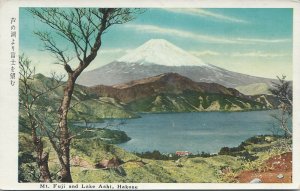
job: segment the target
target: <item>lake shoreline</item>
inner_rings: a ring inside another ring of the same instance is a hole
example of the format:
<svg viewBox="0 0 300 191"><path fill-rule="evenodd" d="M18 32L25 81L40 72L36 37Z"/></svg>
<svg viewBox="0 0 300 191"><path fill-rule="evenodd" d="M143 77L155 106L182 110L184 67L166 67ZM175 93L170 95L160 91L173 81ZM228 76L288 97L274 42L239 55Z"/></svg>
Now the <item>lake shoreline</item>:
<svg viewBox="0 0 300 191"><path fill-rule="evenodd" d="M130 152L134 152L138 153L158 151L162 153L174 153L177 151L188 151L194 154L201 153L218 153L222 147L236 147L244 140L250 138L251 136L272 134L273 122L271 115L276 110L267 110L269 111L227 112L193 112L171 113L140 113L141 118L129 119L108 119L99 123L72 123L79 127L85 127L116 130L125 132L130 139L129 141L122 141L118 146Z"/></svg>
<svg viewBox="0 0 300 191"><path fill-rule="evenodd" d="M229 147L225 145L216 153L211 153L202 151L202 152L195 153L191 153L184 155L176 155L176 152L172 152L164 153L158 150L147 151L143 152L134 152L126 150L128 152L130 152L142 158L152 159L157 160L175 160L180 158L181 157L186 157L190 158L199 157L205 157L203 158L211 157L219 155L226 155L235 156L242 155L238 152L241 152L248 143L246 142L256 142L254 143L260 142L257 140L266 139L280 139L285 137L282 135L278 135L264 134L262 135L258 135L250 137L246 139L236 146L233 147ZM188 151L179 151L182 152L190 152Z"/></svg>
<svg viewBox="0 0 300 191"><path fill-rule="evenodd" d="M89 123L105 123L105 120L128 120L140 118L143 116L139 116L145 114L149 115L154 114L159 114L163 115L168 114L187 113L231 113L248 112L267 111L275 111L279 109L254 109L248 110L244 109L246 110L234 110L230 111L226 110L216 110L208 111L210 110L204 111L191 111L173 112L170 111L166 112L140 112L134 113L137 115L133 117L129 117L127 118L125 117L121 118L123 117L117 118L119 117L113 118L101 118L101 120L97 119L86 122ZM84 120L71 120L68 122L73 123L86 123L82 121Z"/></svg>
<svg viewBox="0 0 300 191"><path fill-rule="evenodd" d="M203 152L208 153L217 153L221 147L225 146L232 147L237 146L239 143L248 138L255 135L269 134L271 133L270 129L273 127L272 122L273 118L269 115L274 111L260 111L256 112L209 112L201 113L197 112L191 113L186 113L152 114L141 114L141 118L122 121L123 123L116 126L109 127L113 129L125 131L128 136L132 139L125 143L118 145L128 151L137 152L144 152L157 150L164 153L173 153L177 151L189 151L193 153L199 153ZM95 128L106 126L110 124L117 124L121 121L115 120L108 120L104 123L95 124Z"/></svg>

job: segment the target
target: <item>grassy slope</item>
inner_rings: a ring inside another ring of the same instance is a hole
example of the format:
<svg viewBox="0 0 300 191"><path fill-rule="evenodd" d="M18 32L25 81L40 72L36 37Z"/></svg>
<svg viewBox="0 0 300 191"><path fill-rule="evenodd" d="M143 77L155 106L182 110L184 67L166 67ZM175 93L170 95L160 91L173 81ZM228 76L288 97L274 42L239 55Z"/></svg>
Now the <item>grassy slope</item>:
<svg viewBox="0 0 300 191"><path fill-rule="evenodd" d="M106 118L130 118L137 117L137 115L132 112L126 110L122 107L111 102L106 102L102 100L96 99L92 99L88 100L82 101L81 102L73 107L70 111L68 115L69 119L75 121L77 121L86 120L91 122L96 121L100 121Z"/></svg>
<svg viewBox="0 0 300 191"><path fill-rule="evenodd" d="M256 83L252 84L244 86L239 86L234 89L236 89L240 92L246 95L251 95L266 94L270 94L269 90L268 92L269 86L267 84L263 83Z"/></svg>
<svg viewBox="0 0 300 191"><path fill-rule="evenodd" d="M249 100L228 96L216 94L203 94L196 92L188 91L178 95L172 94L161 94L158 96L147 98L143 98L132 102L128 104L128 109L131 110L141 112L183 112L206 111L243 111L248 110L267 109L263 104Z"/></svg>
<svg viewBox="0 0 300 191"><path fill-rule="evenodd" d="M73 139L71 147L71 169L74 182L146 182L144 183L161 182L167 183L176 182L189 183L196 182L235 182L234 178L240 171L245 170L257 169L262 168L262 162L271 156L284 152L284 149L279 149L281 139L266 137L258 138L264 141L256 142L253 140L248 140L243 143L244 147L242 151L247 151L252 155L258 157L255 161L247 161L242 159L241 155L232 154L235 156L223 155L219 155L206 158L200 157L191 158L183 157L177 161L171 160L162 160L142 159L131 153L126 151L115 145L108 144L105 140L101 139L97 136L90 138ZM120 175L114 170L104 170L94 168L95 164L105 159L110 159L116 157L125 162L120 166L125 170L126 175ZM50 150L49 164L51 171L57 171L59 168L55 154L52 150L47 140L44 140L47 146L46 150ZM23 152L33 152L27 149L31 148L29 135L21 132L20 137L20 149ZM225 169L231 169L226 174L222 172Z"/></svg>
<svg viewBox="0 0 300 191"><path fill-rule="evenodd" d="M121 158L125 162L122 166L127 174L126 176L121 176L112 170L104 170L91 168L73 167L72 171L74 175L74 181L79 182L151 182L162 182L166 183L179 182L183 183L212 182L235 182L235 176L240 172L244 170L250 170L264 168L261 164L270 157L287 151L281 147L281 143L282 139L269 136L258 136L258 137L246 140L243 144L244 148L241 153L245 152L245 151L258 158L254 161L250 161L243 159L242 155L233 156L225 155L219 155L206 158L200 157L191 158L185 157L181 158L179 161L169 160L167 161L159 160L141 159L115 146L108 147L113 151L106 149L101 155L106 157L108 160L113 155ZM229 172L223 173L223 169L229 169ZM90 155L95 158L94 154L88 153L85 155ZM106 156L109 152L111 156ZM142 160L145 164L138 161Z"/></svg>
<svg viewBox="0 0 300 191"><path fill-rule="evenodd" d="M82 86L76 84L72 98L71 108L68 114L68 119L72 121L79 121L83 120L92 121L100 121L104 118L128 118L139 117L135 114L125 109L123 105L117 102L111 98L99 98L92 94L88 94ZM52 110L58 110L60 102L62 97L64 85L63 85L46 94L38 100L37 104L41 105L44 107L52 107ZM42 92L51 87L57 86L57 83L49 78L46 77L41 74L36 74L34 80L30 81L32 88L38 91ZM20 112L22 117L25 115L21 108Z"/></svg>
<svg viewBox="0 0 300 191"><path fill-rule="evenodd" d="M113 171L97 169L83 169L79 167L73 168L72 169L73 174L76 174L73 181L80 182L134 182L147 183L162 182L169 183L180 182L184 183L195 182L220 182L222 181L218 175L218 170L226 166L232 166L233 168L237 168L240 166L240 162L236 160L236 158L229 156L217 156L209 158L203 158L199 157L190 159L186 158L182 158L180 161L183 167L178 167L176 161L162 161L158 160L142 159L147 164L143 165L138 162L128 162L122 165L127 175L122 177Z"/></svg>
<svg viewBox="0 0 300 191"><path fill-rule="evenodd" d="M122 165L127 175L122 177L113 171L96 169L84 169L80 167L71 168L75 175L74 181L79 182L97 182L101 181L106 182L184 182L234 182L234 176L243 170L263 168L261 165L263 161L276 154L285 152L284 149L279 149L281 139L273 138L269 136L262 136L259 138L260 142L255 142L256 139L252 140L250 139L244 142L245 147L243 151L247 151L252 155L259 157L253 161L246 161L241 159L241 156L235 156L221 155L205 158L200 157L190 158L184 157L178 162L172 160L166 161L143 159L141 160L147 164L144 165L138 162L140 159L133 155L122 150L116 149L121 155L115 153L114 151L115 156L121 156L120 158L125 161L134 160L133 162L128 162ZM231 172L223 175L222 170L228 168ZM179 168L178 164L183 165Z"/></svg>

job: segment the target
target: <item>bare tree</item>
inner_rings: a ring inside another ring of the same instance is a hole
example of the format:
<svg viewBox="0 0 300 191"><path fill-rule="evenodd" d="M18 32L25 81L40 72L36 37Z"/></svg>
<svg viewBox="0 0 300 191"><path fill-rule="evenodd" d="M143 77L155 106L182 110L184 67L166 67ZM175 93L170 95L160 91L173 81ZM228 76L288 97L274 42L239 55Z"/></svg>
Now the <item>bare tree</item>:
<svg viewBox="0 0 300 191"><path fill-rule="evenodd" d="M53 83L46 86L40 85L43 87L36 88L33 82L36 78L35 73L35 69L30 66L31 61L23 55L19 56L20 73L20 86L19 90L20 98L19 100L20 110L24 112L26 116L28 123L29 128L31 132L31 137L35 148L34 149L36 153L37 164L39 168L40 176L44 182L51 182L52 180L48 165L49 152L44 151L44 144L42 138L46 134L50 140L54 139L49 130L51 129L49 126L53 127L53 117L50 117L51 113L49 110L51 110L51 104L45 106L43 99L48 96L48 94L62 85L61 80L63 78L56 75L54 73L51 79ZM47 110L49 111L42 111Z"/></svg>
<svg viewBox="0 0 300 191"><path fill-rule="evenodd" d="M31 8L27 10L35 17L53 29L54 33L38 31L36 34L44 44L44 48L57 58L57 63L63 66L68 78L65 86L63 96L59 110L59 145L56 145L59 160L62 168L60 173L62 182L72 182L72 179L70 169L70 142L73 136L69 133L67 117L76 80L85 68L89 66L91 62L95 59L102 44L102 36L110 26L117 24L122 24L134 19L134 14L142 12L138 9L112 8L74 8L70 9L50 8ZM60 39L61 38L65 40L68 44L70 49L68 50L57 44ZM72 68L69 62L73 57L77 59L78 63L76 67ZM55 38L54 34L59 36L59 38Z"/></svg>
<svg viewBox="0 0 300 191"><path fill-rule="evenodd" d="M273 95L277 97L280 103L279 107L279 111L280 113L276 115L277 114L272 115L273 118L279 123L279 127L284 133L285 137L291 137L292 135L292 131L289 127L288 123L292 116L293 110L293 100L291 82L285 80L286 76L285 76L280 77L282 78L278 77L278 82L273 82L273 87L268 90L273 94Z"/></svg>

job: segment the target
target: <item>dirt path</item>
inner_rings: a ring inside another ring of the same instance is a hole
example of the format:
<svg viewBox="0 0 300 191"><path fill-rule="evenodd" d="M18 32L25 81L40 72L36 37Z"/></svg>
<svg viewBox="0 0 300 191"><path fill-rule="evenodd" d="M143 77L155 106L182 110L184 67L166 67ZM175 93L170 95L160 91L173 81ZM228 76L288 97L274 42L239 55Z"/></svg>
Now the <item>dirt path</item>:
<svg viewBox="0 0 300 191"><path fill-rule="evenodd" d="M256 178L260 179L263 183L291 183L292 181L292 154L293 153L290 152L286 153L269 158L265 163L265 168L261 172L253 170L249 171L244 171L240 173L237 177L238 182L243 183L248 183L252 180Z"/></svg>

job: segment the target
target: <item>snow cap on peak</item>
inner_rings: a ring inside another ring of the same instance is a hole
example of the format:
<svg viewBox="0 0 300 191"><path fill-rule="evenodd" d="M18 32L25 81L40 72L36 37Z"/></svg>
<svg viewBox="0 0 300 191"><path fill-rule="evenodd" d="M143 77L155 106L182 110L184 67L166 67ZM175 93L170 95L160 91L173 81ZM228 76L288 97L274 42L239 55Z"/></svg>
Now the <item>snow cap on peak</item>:
<svg viewBox="0 0 300 191"><path fill-rule="evenodd" d="M176 46L172 44L168 41L164 39L151 39L149 40L142 45L142 46L147 44L148 45L157 46L161 45L165 45L169 44L174 46Z"/></svg>
<svg viewBox="0 0 300 191"><path fill-rule="evenodd" d="M205 66L209 67L209 65L205 64L201 59L194 56L164 39L151 39L139 47L133 50L116 61L121 62L131 63L148 64L155 64L169 66Z"/></svg>

